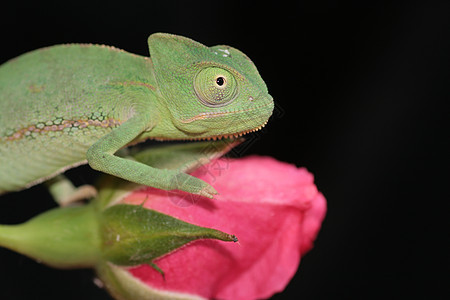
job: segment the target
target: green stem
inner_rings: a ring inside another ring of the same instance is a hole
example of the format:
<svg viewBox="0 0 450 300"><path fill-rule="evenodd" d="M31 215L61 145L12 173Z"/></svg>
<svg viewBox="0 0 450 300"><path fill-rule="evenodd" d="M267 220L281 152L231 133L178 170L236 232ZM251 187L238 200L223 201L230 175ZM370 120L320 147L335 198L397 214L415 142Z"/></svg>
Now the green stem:
<svg viewBox="0 0 450 300"><path fill-rule="evenodd" d="M0 246L18 252L54 267L61 268L73 268L90 267L95 265L99 257L100 240L99 229L95 207L91 205L75 207L58 208L44 213L22 224L16 225L0 225Z"/></svg>

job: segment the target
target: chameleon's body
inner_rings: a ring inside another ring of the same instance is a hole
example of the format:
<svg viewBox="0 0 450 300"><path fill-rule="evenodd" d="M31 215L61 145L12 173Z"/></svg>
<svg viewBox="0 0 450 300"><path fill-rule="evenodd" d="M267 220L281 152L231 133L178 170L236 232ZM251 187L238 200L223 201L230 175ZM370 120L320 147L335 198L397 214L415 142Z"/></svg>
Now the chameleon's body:
<svg viewBox="0 0 450 300"><path fill-rule="evenodd" d="M23 189L48 179L74 166L87 162L95 169L135 182L164 189L179 189L211 197L215 192L209 185L188 175L154 168L132 160L117 157L113 154L124 146L150 138L162 140L171 139L202 139L236 135L258 129L266 123L273 110L273 101L252 62L239 51L227 46L206 47L187 38L164 34L155 34L149 37L150 58L136 55L108 46L77 44L55 46L36 50L9 61L0 67L0 193Z"/></svg>

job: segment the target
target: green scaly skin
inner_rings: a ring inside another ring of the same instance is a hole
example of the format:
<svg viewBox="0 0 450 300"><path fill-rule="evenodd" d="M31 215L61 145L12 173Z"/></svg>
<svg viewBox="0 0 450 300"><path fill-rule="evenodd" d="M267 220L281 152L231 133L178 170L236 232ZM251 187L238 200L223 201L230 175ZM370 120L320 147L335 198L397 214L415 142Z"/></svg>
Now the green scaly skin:
<svg viewBox="0 0 450 300"><path fill-rule="evenodd" d="M24 189L60 174L68 169L87 162L92 168L136 183L167 190L177 189L209 197L217 193L209 184L179 171L153 168L140 162L115 156L115 152L124 147L147 139L168 140L194 140L238 136L258 129L265 125L273 110L273 101L255 66L247 56L238 50L228 46L207 47L188 38L167 34L157 33L150 36L148 41L151 58L128 53L110 46L83 44L58 45L29 52L0 66L0 193Z"/></svg>

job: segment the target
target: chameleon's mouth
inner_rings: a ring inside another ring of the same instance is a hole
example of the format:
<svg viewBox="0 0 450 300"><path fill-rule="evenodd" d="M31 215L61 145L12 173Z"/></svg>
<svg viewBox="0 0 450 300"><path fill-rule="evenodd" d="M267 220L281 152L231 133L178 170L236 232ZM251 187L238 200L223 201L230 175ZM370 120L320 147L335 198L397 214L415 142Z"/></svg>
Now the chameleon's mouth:
<svg viewBox="0 0 450 300"><path fill-rule="evenodd" d="M237 138L249 133L259 131L267 124L268 120L261 125L253 129L243 131L231 134L229 134L219 135L206 137L194 138L194 140L219 140L223 138Z"/></svg>
<svg viewBox="0 0 450 300"><path fill-rule="evenodd" d="M225 111L209 112L205 112L199 113L199 114L189 118L185 119L181 119L180 122L186 124L191 123L195 121L208 119L213 118L226 116L226 115L242 113L252 111L263 108L272 104L271 102L270 102L265 103L265 104L253 107L250 107L246 109L236 110ZM262 125L263 126L266 124Z"/></svg>

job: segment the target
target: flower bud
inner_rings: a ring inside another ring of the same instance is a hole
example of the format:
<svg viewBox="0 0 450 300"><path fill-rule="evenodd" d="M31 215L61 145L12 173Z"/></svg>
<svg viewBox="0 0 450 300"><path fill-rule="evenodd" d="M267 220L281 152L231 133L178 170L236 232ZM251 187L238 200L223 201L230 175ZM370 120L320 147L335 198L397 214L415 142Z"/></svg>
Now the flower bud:
<svg viewBox="0 0 450 300"><path fill-rule="evenodd" d="M265 299L284 289L297 270L301 257L311 249L326 212L326 201L314 184L313 176L304 169L266 157L253 156L241 159L218 159L196 170L193 175L214 185L220 194L213 199L197 197L181 192L166 192L152 188L140 187L129 193L116 193L112 198L111 203L125 203L132 204L170 215L183 221L234 233L239 237L239 244L222 242L217 240L197 240L154 260L158 267L164 272L164 277L154 267L144 264L131 267L123 267L109 262L96 266L97 274L114 298L124 300L143 299Z"/></svg>

